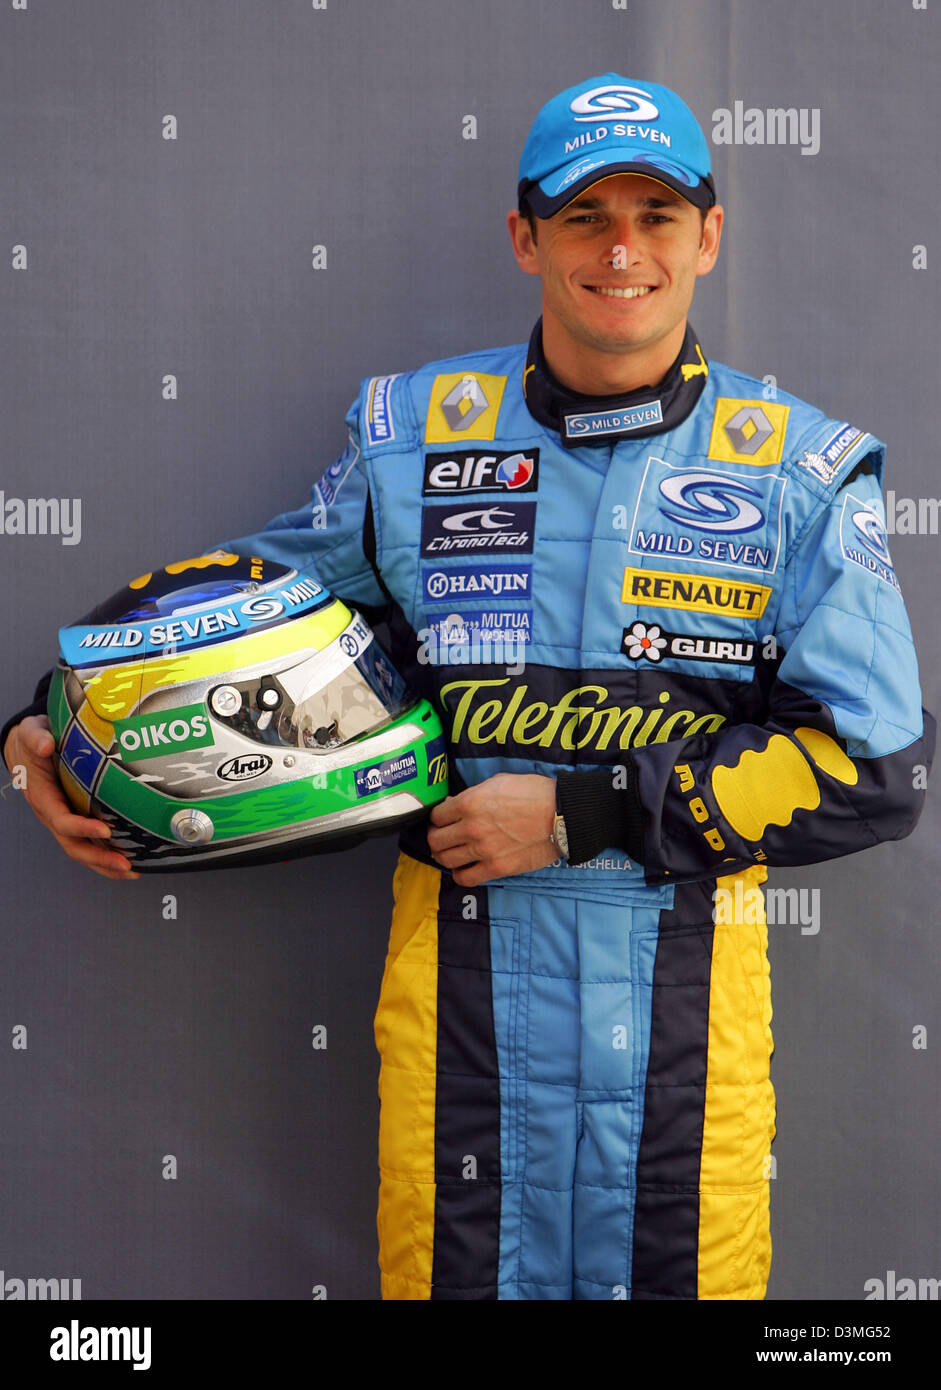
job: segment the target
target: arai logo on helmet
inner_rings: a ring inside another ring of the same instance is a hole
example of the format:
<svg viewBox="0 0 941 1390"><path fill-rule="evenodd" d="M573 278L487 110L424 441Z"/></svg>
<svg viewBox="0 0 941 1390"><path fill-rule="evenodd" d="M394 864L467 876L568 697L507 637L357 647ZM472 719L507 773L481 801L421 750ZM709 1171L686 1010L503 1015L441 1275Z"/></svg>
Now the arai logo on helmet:
<svg viewBox="0 0 941 1390"><path fill-rule="evenodd" d="M620 84L612 84L594 88L574 98L570 104L570 108L577 121L593 121L609 119L613 116L626 117L638 122L652 121L659 119L659 110L653 102L650 94L638 88Z"/></svg>
<svg viewBox="0 0 941 1390"><path fill-rule="evenodd" d="M233 757L225 762L217 769L216 776L226 781L243 781L257 777L268 771L272 764L272 758L264 754L244 754Z"/></svg>

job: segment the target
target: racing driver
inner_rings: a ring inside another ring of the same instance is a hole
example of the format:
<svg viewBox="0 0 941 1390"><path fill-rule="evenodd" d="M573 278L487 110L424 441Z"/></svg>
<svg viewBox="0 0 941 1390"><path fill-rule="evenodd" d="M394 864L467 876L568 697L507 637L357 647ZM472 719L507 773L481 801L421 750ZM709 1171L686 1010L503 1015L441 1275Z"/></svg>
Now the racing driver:
<svg viewBox="0 0 941 1390"><path fill-rule="evenodd" d="M770 1265L768 1154L774 1130L767 939L760 887L770 866L807 865L909 834L924 803L913 768L931 765L934 725L923 713L910 627L886 542L880 487L884 448L870 433L706 357L688 317L696 281L715 266L723 224L705 138L690 109L666 87L609 73L563 91L540 111L523 151L509 231L519 267L541 280L542 314L525 345L489 349L366 380L348 414L349 443L303 506L225 548L287 563L318 579L389 633L390 655L413 686L437 704L449 735L452 794L401 839L391 937L375 1028L381 1066L379 1235L385 1299L762 1299ZM37 703L4 730L4 759L28 767L28 801L72 857L113 878L133 874L128 860L93 839L108 828L71 813L55 783L40 686Z"/></svg>

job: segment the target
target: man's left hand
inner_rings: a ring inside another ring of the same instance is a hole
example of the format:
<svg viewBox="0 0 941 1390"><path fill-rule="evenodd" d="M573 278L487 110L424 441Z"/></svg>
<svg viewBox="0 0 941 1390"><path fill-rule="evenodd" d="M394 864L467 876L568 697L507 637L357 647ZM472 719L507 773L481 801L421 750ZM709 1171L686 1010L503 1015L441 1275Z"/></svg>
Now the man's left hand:
<svg viewBox="0 0 941 1390"><path fill-rule="evenodd" d="M456 884L471 887L499 878L524 873L547 866L561 857L550 837L556 809L556 783L553 777L534 774L499 773L437 804L431 812L428 844L437 863L451 871Z"/></svg>

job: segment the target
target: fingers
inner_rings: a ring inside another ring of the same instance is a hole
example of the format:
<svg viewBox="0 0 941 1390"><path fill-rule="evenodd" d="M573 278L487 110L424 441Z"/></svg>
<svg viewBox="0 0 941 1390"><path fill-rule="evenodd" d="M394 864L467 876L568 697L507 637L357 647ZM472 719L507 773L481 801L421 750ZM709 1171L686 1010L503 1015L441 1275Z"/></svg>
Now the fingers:
<svg viewBox="0 0 941 1390"><path fill-rule="evenodd" d="M55 748L55 740L50 730L48 717L44 716L27 716L16 728L16 732L25 749L37 758L50 758Z"/></svg>
<svg viewBox="0 0 941 1390"><path fill-rule="evenodd" d="M452 870L469 866L477 862L479 856L465 843L454 848L440 852L433 852L436 862L444 868Z"/></svg>
<svg viewBox="0 0 941 1390"><path fill-rule="evenodd" d="M467 842L469 834L467 820L456 820L449 824L441 827L429 828L427 835L428 844L433 854L437 855L441 852L452 849Z"/></svg>
<svg viewBox="0 0 941 1390"><path fill-rule="evenodd" d="M92 817L76 813L69 803L50 759L35 759L26 764L26 799L36 815L56 836L67 836L109 838L111 833L110 828L105 822Z"/></svg>
<svg viewBox="0 0 941 1390"><path fill-rule="evenodd" d="M53 754L55 744L46 716L29 716L14 728L8 738L5 752L10 766L21 765L25 770L24 796L32 811L70 859L106 877L114 879L139 878L129 859L119 851L107 849L105 843L111 836L111 829L104 821L75 812L67 799L57 774Z"/></svg>
<svg viewBox="0 0 941 1390"><path fill-rule="evenodd" d="M462 814L462 807L458 806L459 796L449 796L435 805L430 814L431 823L438 828L460 821Z"/></svg>
<svg viewBox="0 0 941 1390"><path fill-rule="evenodd" d="M74 861L108 878L116 879L139 878L140 874L134 870L130 860L118 851L112 851L90 840L71 836L61 835L53 831L54 837L67 856Z"/></svg>

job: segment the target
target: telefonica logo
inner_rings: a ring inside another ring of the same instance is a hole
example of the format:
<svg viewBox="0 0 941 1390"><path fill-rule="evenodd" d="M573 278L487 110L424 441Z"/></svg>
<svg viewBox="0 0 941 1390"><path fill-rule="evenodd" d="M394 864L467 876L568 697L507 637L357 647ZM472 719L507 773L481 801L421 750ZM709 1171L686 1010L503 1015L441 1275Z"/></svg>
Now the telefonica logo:
<svg viewBox="0 0 941 1390"><path fill-rule="evenodd" d="M736 99L732 109L720 108L713 111L712 139L714 144L757 145L800 145L802 155L816 155L820 148L820 108L746 108L743 101Z"/></svg>
<svg viewBox="0 0 941 1390"><path fill-rule="evenodd" d="M443 684L438 695L451 717L451 742L460 755L480 755L480 749L492 745L526 745L556 754L579 749L604 751L609 748L625 749L699 733L716 732L727 720L717 712L697 713L690 709L667 710L671 692L662 689L657 696L658 706L616 704L607 685L591 683L567 690L552 702L532 697L547 694L545 680L535 673L531 684L515 684L510 677L493 679L469 678Z"/></svg>

